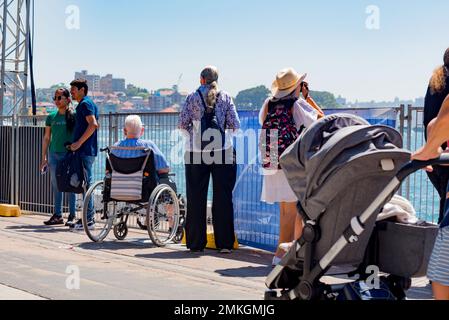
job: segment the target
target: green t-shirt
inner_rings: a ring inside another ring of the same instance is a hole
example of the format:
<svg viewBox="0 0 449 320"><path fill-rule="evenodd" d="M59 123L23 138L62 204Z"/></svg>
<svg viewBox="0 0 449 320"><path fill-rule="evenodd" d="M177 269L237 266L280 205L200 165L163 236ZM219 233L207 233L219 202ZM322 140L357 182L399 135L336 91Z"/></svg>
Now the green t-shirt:
<svg viewBox="0 0 449 320"><path fill-rule="evenodd" d="M72 133L68 131L66 123L65 115L62 115L57 111L48 116L46 122L46 126L51 128L51 140L49 149L51 153L63 153L68 152L64 145L68 142L72 142Z"/></svg>

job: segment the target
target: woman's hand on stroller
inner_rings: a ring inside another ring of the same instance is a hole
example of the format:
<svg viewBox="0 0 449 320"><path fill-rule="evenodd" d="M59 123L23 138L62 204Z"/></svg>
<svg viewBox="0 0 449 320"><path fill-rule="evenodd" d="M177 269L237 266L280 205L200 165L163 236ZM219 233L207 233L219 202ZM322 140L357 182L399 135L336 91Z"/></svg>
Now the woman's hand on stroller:
<svg viewBox="0 0 449 320"><path fill-rule="evenodd" d="M413 154L412 155L412 160L415 161L428 161L430 160L439 158L443 152L443 150L441 147L436 150L431 149L427 144L426 146L425 146L421 148ZM428 172L433 172L433 168L432 166L428 166L424 169Z"/></svg>

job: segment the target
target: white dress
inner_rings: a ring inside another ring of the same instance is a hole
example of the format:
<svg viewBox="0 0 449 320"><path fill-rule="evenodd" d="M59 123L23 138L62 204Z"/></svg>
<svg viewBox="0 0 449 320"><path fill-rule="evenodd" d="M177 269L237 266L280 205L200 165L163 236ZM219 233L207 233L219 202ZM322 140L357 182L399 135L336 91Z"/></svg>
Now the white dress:
<svg viewBox="0 0 449 320"><path fill-rule="evenodd" d="M268 170L264 169L263 172L264 179L263 180L263 186L262 190L261 201L272 204L284 202L288 203L297 202L298 200L289 184L284 171L280 170ZM293 114L295 124L299 131L302 125L307 128L318 119L318 114L314 108L307 103L304 99L300 98L294 105ZM268 106L269 98L264 104L260 112L259 119L261 126L263 125L265 119L263 118L265 111Z"/></svg>

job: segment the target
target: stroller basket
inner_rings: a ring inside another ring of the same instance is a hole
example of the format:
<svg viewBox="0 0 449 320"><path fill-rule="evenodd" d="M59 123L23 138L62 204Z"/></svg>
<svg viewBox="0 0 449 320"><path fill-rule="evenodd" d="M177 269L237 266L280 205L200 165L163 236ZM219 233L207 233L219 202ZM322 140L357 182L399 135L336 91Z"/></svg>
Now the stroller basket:
<svg viewBox="0 0 449 320"><path fill-rule="evenodd" d="M382 221L377 224L371 239L371 250L374 250L373 258L370 262L371 265L377 265L381 271L387 273L406 278L414 278L426 276L429 261L439 229L436 225L425 223L421 225L415 225L403 224L390 221Z"/></svg>

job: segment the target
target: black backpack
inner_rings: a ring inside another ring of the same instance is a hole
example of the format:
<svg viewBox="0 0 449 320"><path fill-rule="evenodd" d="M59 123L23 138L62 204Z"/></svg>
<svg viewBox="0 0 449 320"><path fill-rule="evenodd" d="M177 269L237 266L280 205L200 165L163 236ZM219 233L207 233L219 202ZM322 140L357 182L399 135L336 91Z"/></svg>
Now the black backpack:
<svg viewBox="0 0 449 320"><path fill-rule="evenodd" d="M213 143L215 148L219 143L214 143L214 134L210 139L203 140L207 131L211 130L215 130L220 133L221 139L220 146L222 150L225 146L225 132L219 125L215 110L215 106L212 108L208 107L206 103L203 95L200 90L197 91L200 96L204 110L204 114L201 120L201 151L213 151L207 148ZM217 98L221 95L218 93ZM226 129L226 122L225 127Z"/></svg>
<svg viewBox="0 0 449 320"><path fill-rule="evenodd" d="M59 192L81 194L86 193L87 184L85 170L79 153L75 152L68 152L64 158L57 165L56 172L56 176L57 184Z"/></svg>

